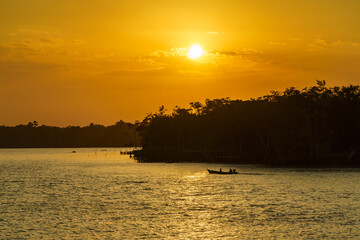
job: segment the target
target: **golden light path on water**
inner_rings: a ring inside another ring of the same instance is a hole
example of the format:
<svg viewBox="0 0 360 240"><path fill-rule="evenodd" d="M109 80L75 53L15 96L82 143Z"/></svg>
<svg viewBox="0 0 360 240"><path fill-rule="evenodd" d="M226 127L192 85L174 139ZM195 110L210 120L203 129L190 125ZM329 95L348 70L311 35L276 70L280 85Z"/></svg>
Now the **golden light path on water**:
<svg viewBox="0 0 360 240"><path fill-rule="evenodd" d="M335 168L331 169L267 168L249 165L231 165L188 163L137 163L127 155L119 154L125 149L0 149L0 232L3 239L177 239L333 239L360 238L360 168L342 169ZM225 176L208 174L206 169L220 169L237 168L240 174Z"/></svg>

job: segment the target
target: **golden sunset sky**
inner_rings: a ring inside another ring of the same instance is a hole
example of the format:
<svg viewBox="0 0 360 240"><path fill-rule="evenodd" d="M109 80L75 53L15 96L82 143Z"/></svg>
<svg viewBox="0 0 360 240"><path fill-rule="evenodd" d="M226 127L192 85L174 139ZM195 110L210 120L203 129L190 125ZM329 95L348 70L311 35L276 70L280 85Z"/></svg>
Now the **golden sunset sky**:
<svg viewBox="0 0 360 240"><path fill-rule="evenodd" d="M299 88L314 85L316 79L325 80L329 86L355 84L360 84L360 0L307 0L279 1L257 0L252 1L234 0L184 0L180 1L162 0L50 0L0 0L0 125L14 125L36 120L41 124L62 126L73 125L87 125L91 122L107 125L112 124L121 119L127 121L142 120L147 113L155 112L161 104L170 110L177 105L185 107L192 101L203 101L207 98L229 97L233 99L244 99L261 96L272 90L282 90L287 87L294 86ZM194 44L199 44L203 49L203 55L195 60L187 57L188 49Z"/></svg>

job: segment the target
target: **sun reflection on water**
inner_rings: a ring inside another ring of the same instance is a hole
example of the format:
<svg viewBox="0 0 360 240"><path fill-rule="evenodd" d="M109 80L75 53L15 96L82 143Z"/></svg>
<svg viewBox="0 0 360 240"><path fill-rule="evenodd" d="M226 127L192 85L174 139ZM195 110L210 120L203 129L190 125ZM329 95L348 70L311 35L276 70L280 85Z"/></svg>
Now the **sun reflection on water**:
<svg viewBox="0 0 360 240"><path fill-rule="evenodd" d="M194 181L200 180L206 177L208 174L204 172L199 172L197 173L196 173L189 175L184 176L184 179L190 179Z"/></svg>

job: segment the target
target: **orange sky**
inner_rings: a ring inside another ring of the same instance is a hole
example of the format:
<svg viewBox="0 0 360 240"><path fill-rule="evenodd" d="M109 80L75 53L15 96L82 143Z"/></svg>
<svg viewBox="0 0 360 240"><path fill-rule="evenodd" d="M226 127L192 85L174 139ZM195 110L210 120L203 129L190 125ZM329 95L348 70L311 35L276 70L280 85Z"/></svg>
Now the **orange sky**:
<svg viewBox="0 0 360 240"><path fill-rule="evenodd" d="M328 85L360 84L360 0L334 0L252 1L230 0L217 1L193 0L172 1L166 0L104 0L100 1L92 0L51 0L0 0L0 125L14 125L36 120L41 124L64 126L71 125L87 125L91 122L107 125L112 124L121 119L127 121L142 120L146 113L155 112L161 104L171 110L175 105L186 106L192 101L203 101L207 98L230 97L234 99L246 99L267 94L271 90L280 90L290 86L301 88L315 84L316 79L327 81ZM194 44L201 45L205 53L195 61L187 57L187 50Z"/></svg>

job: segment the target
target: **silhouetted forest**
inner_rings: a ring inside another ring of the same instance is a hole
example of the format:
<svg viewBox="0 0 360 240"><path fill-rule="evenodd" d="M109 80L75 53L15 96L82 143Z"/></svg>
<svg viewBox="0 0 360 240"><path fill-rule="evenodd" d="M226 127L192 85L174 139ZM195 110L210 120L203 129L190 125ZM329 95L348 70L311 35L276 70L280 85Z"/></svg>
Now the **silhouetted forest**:
<svg viewBox="0 0 360 240"><path fill-rule="evenodd" d="M143 138L143 149L135 152L135 156L145 162L158 161L195 161L235 163L293 164L311 165L316 164L360 164L360 86L327 87L324 81L317 81L316 86L306 88L301 90L291 87L281 92L273 91L269 95L244 101L225 98L211 100L207 99L204 104L199 102L192 102L188 108L176 107L172 113L167 113L163 105L156 114L149 114L142 122L139 127Z"/></svg>
<svg viewBox="0 0 360 240"><path fill-rule="evenodd" d="M135 146L140 146L140 141L139 136L136 130L136 124L128 123L120 121L113 125L109 126L105 126L91 123L89 126L81 127L77 126L59 127L47 126L43 125L39 126L35 120L34 122L30 122L26 125L19 125L14 127L4 126L0 126L0 147L6 148L21 147L112 147Z"/></svg>

